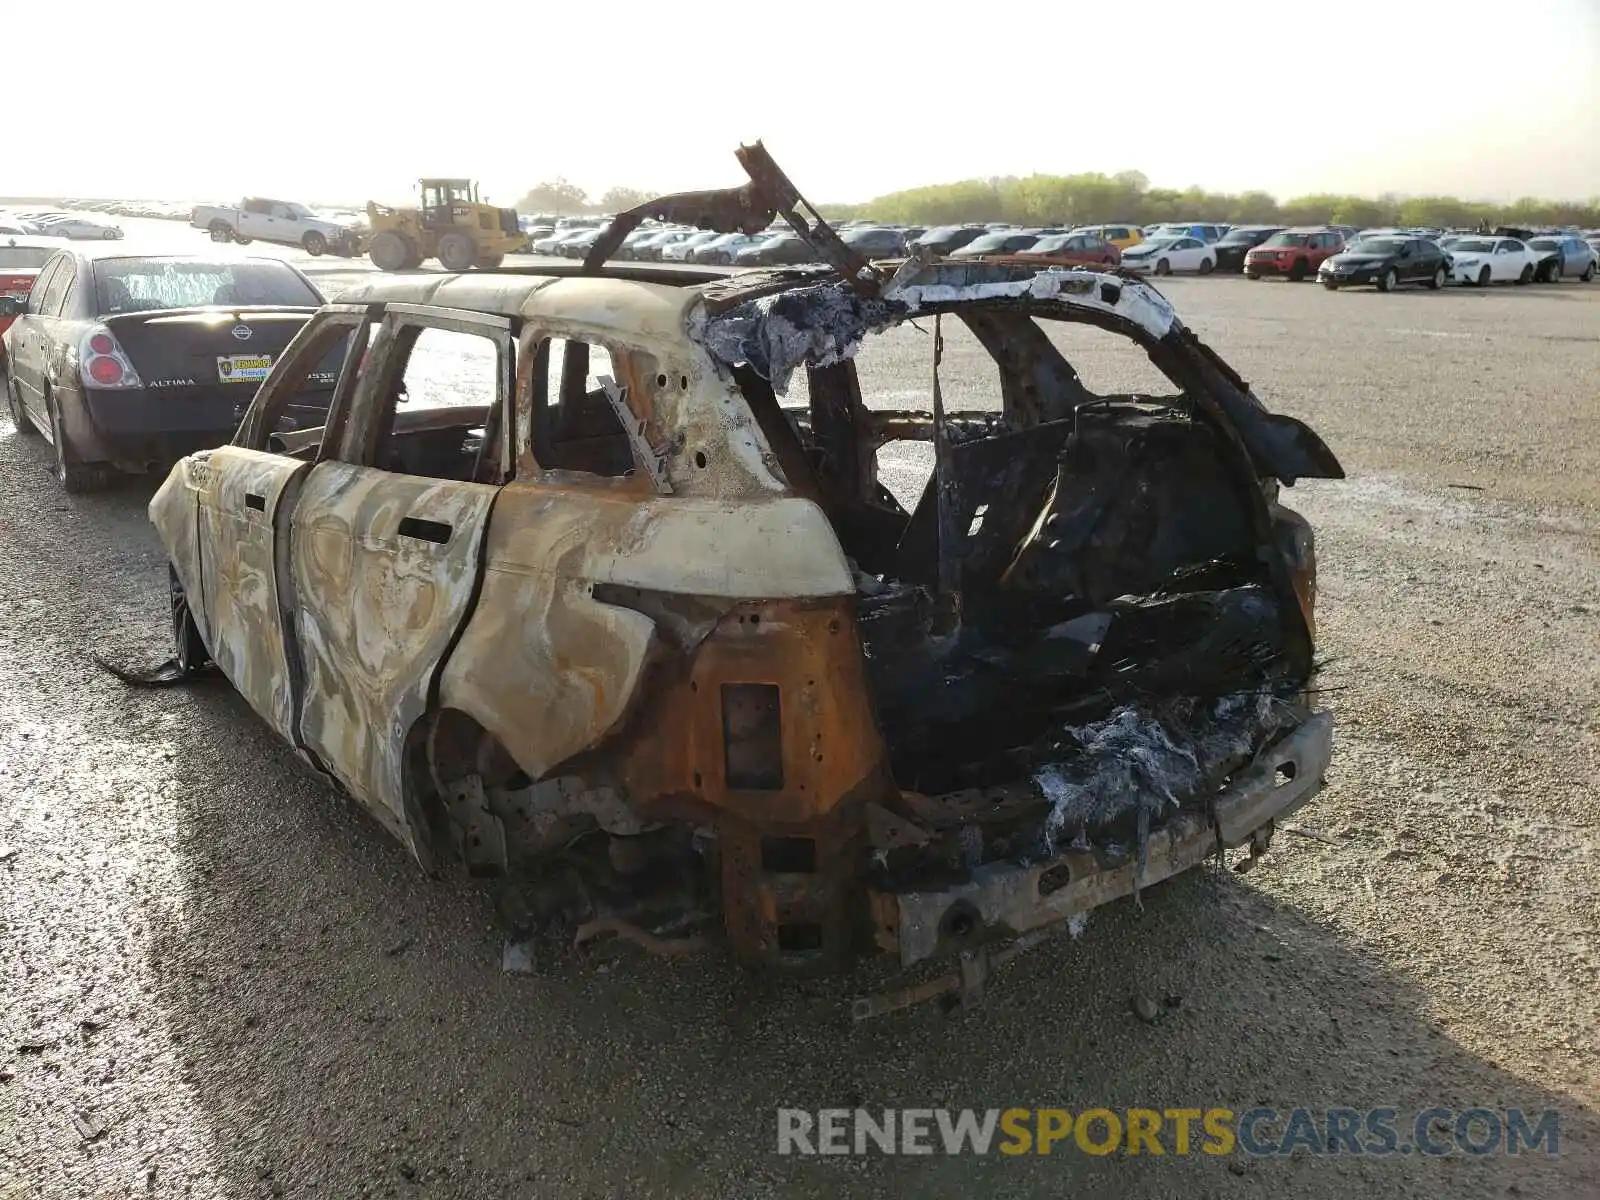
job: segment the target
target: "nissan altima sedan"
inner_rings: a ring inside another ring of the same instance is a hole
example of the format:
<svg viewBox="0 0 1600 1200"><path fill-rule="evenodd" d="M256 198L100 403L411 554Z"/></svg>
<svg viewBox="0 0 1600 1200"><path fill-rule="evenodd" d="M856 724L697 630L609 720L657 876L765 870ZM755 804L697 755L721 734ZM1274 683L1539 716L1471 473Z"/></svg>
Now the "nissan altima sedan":
<svg viewBox="0 0 1600 1200"><path fill-rule="evenodd" d="M54 474L68 492L86 491L109 481L112 473L164 470L182 455L227 441L275 360L324 299L309 279L281 259L131 256L112 244L91 243L61 249L41 267L25 301L0 297L0 315L18 316L6 334L5 379L8 402L19 431L43 434L54 449ZM311 375L286 418L321 423L325 418L338 360Z"/></svg>

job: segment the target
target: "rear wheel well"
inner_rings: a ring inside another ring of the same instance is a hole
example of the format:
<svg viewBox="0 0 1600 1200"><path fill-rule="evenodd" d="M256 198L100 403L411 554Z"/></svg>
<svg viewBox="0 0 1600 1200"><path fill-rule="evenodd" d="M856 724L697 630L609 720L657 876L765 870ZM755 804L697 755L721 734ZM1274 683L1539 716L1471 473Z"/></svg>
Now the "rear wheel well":
<svg viewBox="0 0 1600 1200"><path fill-rule="evenodd" d="M405 742L404 801L416 855L428 869L442 869L463 863L463 831L451 814L448 790L452 782L475 775L487 786L521 786L527 779L497 738L466 712L450 708L435 708L414 723Z"/></svg>

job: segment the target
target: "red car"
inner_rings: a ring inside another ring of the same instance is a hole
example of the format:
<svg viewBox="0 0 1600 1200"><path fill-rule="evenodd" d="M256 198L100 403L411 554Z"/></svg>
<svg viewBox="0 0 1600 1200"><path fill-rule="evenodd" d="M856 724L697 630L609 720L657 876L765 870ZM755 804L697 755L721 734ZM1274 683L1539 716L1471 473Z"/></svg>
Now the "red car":
<svg viewBox="0 0 1600 1200"><path fill-rule="evenodd" d="M1016 252L1012 257L1026 261L1042 261L1057 265L1080 266L1115 266L1121 263L1121 250L1094 234L1076 233L1044 236L1025 250Z"/></svg>
<svg viewBox="0 0 1600 1200"><path fill-rule="evenodd" d="M0 240L0 297L13 297L25 301L32 287L40 268L63 245L59 240L18 236L2 236ZM16 318L0 314L0 336ZM5 356L0 349L0 360Z"/></svg>
<svg viewBox="0 0 1600 1200"><path fill-rule="evenodd" d="M1323 261L1342 250L1345 244L1343 234L1326 227L1303 227L1287 229L1274 235L1247 253L1243 272L1250 279L1259 279L1271 275L1283 275L1293 282L1314 277Z"/></svg>

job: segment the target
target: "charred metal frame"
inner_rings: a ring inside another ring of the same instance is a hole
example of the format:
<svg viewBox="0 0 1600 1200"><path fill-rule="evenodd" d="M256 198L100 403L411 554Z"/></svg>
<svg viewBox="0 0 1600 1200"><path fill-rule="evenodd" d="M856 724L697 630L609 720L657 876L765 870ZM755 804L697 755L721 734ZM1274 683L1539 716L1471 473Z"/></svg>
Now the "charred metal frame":
<svg viewBox="0 0 1600 1200"><path fill-rule="evenodd" d="M561 309L556 283L508 300L468 279L339 314L378 324L369 353L385 368L404 315L441 319L452 295L484 295L500 338L504 420L492 440L508 481L492 489L445 480L430 498L456 531L454 565L428 595L406 593L417 558L396 574L394 598L366 600L393 673L435 653L392 710L427 709L411 728L361 716L336 736L373 745L339 758L383 765L345 783L422 856L451 839L474 871L503 872L525 851L559 850L593 888L540 878L543 910L572 914L582 942L608 930L658 948L683 949L641 931L653 914L720 906L730 946L744 961L786 971L832 970L872 939L908 964L953 949L963 956L952 990L969 998L1007 951L988 950L1199 860L1219 847L1262 842L1275 819L1318 789L1331 737L1328 719L1297 714L1213 775L1168 825L1141 828L1149 858L1119 863L1033 837L1049 801L1025 771L1002 786L931 786L899 774L874 680L866 613L877 596L900 602L915 628L924 593L937 610L912 639L936 669L1004 623L992 603L1053 504L1065 452L1141 405L1167 410L1208 437L1255 556L1238 573L1274 598L1283 685L1302 686L1311 673L1310 535L1288 534L1265 480L1343 476L1335 457L1304 424L1265 412L1242 379L1179 323L1153 287L1115 274L909 260L888 276L843 245L758 144L738 151L749 185L662 198L620 215L579 268L536 273L678 284L693 295L618 287L617 303L639 326L613 329ZM618 372L605 391L639 466L632 479L538 462L533 373L548 370L548 337L608 345ZM730 231L764 229L779 212L832 266L743 275L607 267L606 259L646 216ZM203 460L191 460L151 505L168 541L197 545L193 494L231 498L246 484L268 492L264 522L283 525L311 466L233 446L212 460L238 477L219 483ZM922 315L934 320L930 414L868 410L850 357L864 336ZM1178 387L1176 397L1094 396L1033 318L1086 323L1133 339ZM945 314L961 318L1000 370L1001 413L949 412L940 381ZM876 452L886 441L911 437L934 443L936 470L910 513L878 484ZM372 442L380 369L352 392L345 377L318 460ZM277 573L292 595L272 621L355 594L325 565L281 561L237 574ZM322 505L352 530L386 512L383 482L350 475ZM307 625L324 661L310 687L327 699L351 648ZM1105 596L1059 626L1097 651L1111 622ZM456 605L433 622L426 647L397 651L408 614ZM777 402L794 368L808 370L810 411L798 415ZM809 348L784 362L783 338L760 341L776 312ZM804 322L813 301L840 323L813 344ZM1100 710L1137 690L1137 682L1088 697ZM276 448L309 451L309 438L281 437Z"/></svg>
<svg viewBox="0 0 1600 1200"><path fill-rule="evenodd" d="M887 278L842 241L811 204L803 198L760 141L738 149L735 154L751 181L737 188L680 193L658 198L616 216L585 257L582 268L584 274L597 274L639 224L646 219L688 225L721 233L741 232L753 235L767 228L778 215L830 265L858 288L875 292Z"/></svg>

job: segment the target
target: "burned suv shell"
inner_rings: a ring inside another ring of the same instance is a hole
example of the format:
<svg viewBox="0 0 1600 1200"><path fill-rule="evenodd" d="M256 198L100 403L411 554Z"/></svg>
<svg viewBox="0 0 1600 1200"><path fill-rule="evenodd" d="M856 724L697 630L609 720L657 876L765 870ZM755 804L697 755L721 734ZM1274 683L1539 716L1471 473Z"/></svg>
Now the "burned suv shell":
<svg viewBox="0 0 1600 1200"><path fill-rule="evenodd" d="M1118 275L1011 264L910 262L875 294L824 268L711 276L622 268L598 276L439 275L363 283L313 319L263 388L233 444L180 462L150 505L200 639L256 711L425 860L458 853L474 871L518 879L524 924L631 932L658 949L719 908L729 945L746 962L801 970L831 968L873 943L905 964L1029 935L1237 845L1263 846L1276 821L1319 790L1331 750L1331 718L1308 707L1316 565L1309 526L1276 501L1279 483L1342 474L1330 451L1301 422L1268 413L1148 283ZM910 320L964 323L999 367L1001 411L945 412L933 361L928 412L883 411L864 399L852 356L874 334ZM491 410L395 419L393 357L427 323L483 330L497 345L500 385ZM1091 324L1133 339L1175 385L1170 396L1092 394L1041 327L1053 320ZM297 364L359 327L326 429L279 433L275 414ZM468 432L471 478L426 477L380 466L375 439ZM876 450L892 440L932 441L936 469L909 513L877 481ZM555 390L551 338L604 347L618 374L597 390ZM603 437L551 442L552 411L582 401L616 418ZM786 409L777 398L804 371L810 404Z"/></svg>

